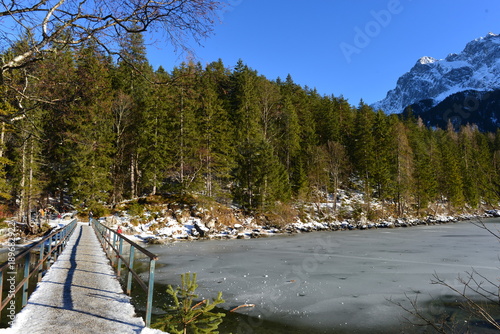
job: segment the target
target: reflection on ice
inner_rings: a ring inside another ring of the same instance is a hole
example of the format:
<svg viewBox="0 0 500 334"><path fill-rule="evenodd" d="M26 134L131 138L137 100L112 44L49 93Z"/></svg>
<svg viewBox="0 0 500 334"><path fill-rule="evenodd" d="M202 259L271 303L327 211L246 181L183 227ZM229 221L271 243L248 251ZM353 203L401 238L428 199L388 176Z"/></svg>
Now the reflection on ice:
<svg viewBox="0 0 500 334"><path fill-rule="evenodd" d="M335 232L318 232L285 237L274 237L261 239L182 242L148 248L160 256L159 262L165 264L157 270L156 277L159 283L178 284L180 275L185 272L198 272L199 293L204 298L215 297L218 291L222 291L226 303L222 305L227 311L244 304L254 304L256 307L242 307L236 312L250 316L235 319L232 326L240 326L240 333L265 333L267 328L302 328L295 333L331 333L335 331L381 333L401 328L404 311L392 302L405 302L406 298L417 295L420 303L427 303L441 296L450 295L450 291L442 286L430 284L435 272L451 286L459 286L458 276L474 268L495 283L498 276L498 249L491 246L498 243L489 233L469 223L464 222L447 225L423 226L405 229ZM499 219L486 222L493 229L498 229L500 223ZM231 332L236 333L239 329L232 327Z"/></svg>

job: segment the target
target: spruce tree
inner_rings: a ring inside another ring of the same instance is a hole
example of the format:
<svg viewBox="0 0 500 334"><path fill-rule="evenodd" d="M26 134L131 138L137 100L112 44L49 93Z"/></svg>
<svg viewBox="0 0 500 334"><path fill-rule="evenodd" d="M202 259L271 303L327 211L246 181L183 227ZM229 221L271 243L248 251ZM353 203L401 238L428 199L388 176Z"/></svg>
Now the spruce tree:
<svg viewBox="0 0 500 334"><path fill-rule="evenodd" d="M351 156L357 175L361 181L365 197L366 204L368 204L371 195L372 179L373 181L375 158L375 139L373 135L374 114L372 109L361 101L356 114L352 139L351 152Z"/></svg>
<svg viewBox="0 0 500 334"><path fill-rule="evenodd" d="M439 177L439 188L443 197L448 201L449 209L453 207L463 207L465 200L463 190L463 177L461 172L460 153L458 142L458 137L450 123L446 131L437 131L441 163L441 167Z"/></svg>
<svg viewBox="0 0 500 334"><path fill-rule="evenodd" d="M498 196L496 196L494 188L494 181L495 177L494 164L493 146L489 141L488 136L491 136L492 134L481 133L477 127L474 127L473 132L473 147L474 149L472 153L473 165L474 170L471 171L471 175L476 176L475 183L479 196L479 203L484 202L491 205L498 201Z"/></svg>
<svg viewBox="0 0 500 334"><path fill-rule="evenodd" d="M396 145L395 156L396 159L395 164L395 191L397 207L397 211L400 216L404 215L409 204L410 204L412 191L413 191L412 187L414 183L413 177L414 169L413 152L408 137L408 130L402 122L396 122L394 127Z"/></svg>
<svg viewBox="0 0 500 334"><path fill-rule="evenodd" d="M374 150L373 155L372 178L372 183L378 197L385 203L385 200L396 193L395 186L395 179L397 160L397 149L398 141L396 127L398 122L392 117L387 117L380 109L375 115L373 125Z"/></svg>
<svg viewBox="0 0 500 334"><path fill-rule="evenodd" d="M465 200L467 203L473 207L478 207L480 200L480 187L483 182L481 182L484 175L479 175L478 170L477 153L477 147L475 143L474 132L472 126L468 125L461 128L459 135L459 146L461 158L461 167L463 183L463 189Z"/></svg>
<svg viewBox="0 0 500 334"><path fill-rule="evenodd" d="M347 150L340 142L329 141L324 148L326 152L330 185L329 189L333 195L334 210L338 209L337 208L338 191L342 185L347 183L347 179L349 175L350 170L350 166L348 157Z"/></svg>
<svg viewBox="0 0 500 334"><path fill-rule="evenodd" d="M196 334L215 334L219 333L217 330L225 314L218 312L214 312L214 308L219 304L224 303L221 292L219 292L216 298L211 301L206 299L197 303L198 296L196 292L198 285L196 281L197 275L195 274L186 273L181 276L181 286L174 289L170 284L166 291L172 299L174 305L166 305L162 308L167 312L165 316L154 324L152 327L158 329L174 334L185 334L189 333Z"/></svg>
<svg viewBox="0 0 500 334"><path fill-rule="evenodd" d="M300 133L301 129L299 124L299 120L296 109L291 100L290 97L287 96L282 99L281 105L280 116L276 123L277 135L276 145L282 164L286 167L291 179L293 172L293 165L297 164L296 160L300 152L301 145L300 144Z"/></svg>
<svg viewBox="0 0 500 334"><path fill-rule="evenodd" d="M71 175L69 184L76 202L85 202L91 206L101 202L108 202L112 186L109 172L112 166L112 158L114 154L113 141L113 123L110 66L109 59L98 50L96 45L90 43L82 48L77 54L76 67L74 82L77 88L75 94L76 101L71 105L71 114L65 127L71 131L67 140L71 146Z"/></svg>
<svg viewBox="0 0 500 334"><path fill-rule="evenodd" d="M175 83L172 87L170 99L170 108L169 113L170 123L170 153L173 158L173 165L170 171L171 179L177 186L177 190L183 193L189 192L202 186L203 180L199 177L200 173L203 168L203 162L200 156L201 140L202 136L198 131L198 126L196 118L196 114L200 107L200 97L201 91L199 90L201 73L202 72L201 65L190 62L189 64L184 63L179 67L174 69L172 76Z"/></svg>
<svg viewBox="0 0 500 334"><path fill-rule="evenodd" d="M289 104L286 105L290 112L296 111L298 128L294 127L295 121L292 113L289 121L292 138L289 143L296 143L298 139L298 149L294 158L290 160L291 164L291 186L295 195L300 196L309 194L309 181L315 178L316 173L314 170L316 166L314 164L318 141L316 131L316 124L312 108L310 104L317 96L310 93L293 82L291 75L288 75L285 81L278 84L281 91L282 101L289 101ZM295 135L298 134L298 138Z"/></svg>
<svg viewBox="0 0 500 334"><path fill-rule="evenodd" d="M491 144L492 149L492 176L490 180L490 187L492 195L496 196L497 202L500 197L500 129L497 129Z"/></svg>
<svg viewBox="0 0 500 334"><path fill-rule="evenodd" d="M41 168L43 162L42 157L42 139L43 133L40 131L43 118L44 110L37 108L31 111L30 119L23 119L17 122L16 127L17 131L12 137L10 141L11 148L10 155L11 159L17 162L11 169L12 180L15 194L18 199L19 207L19 219L28 224L30 233L37 233L37 227L34 221L32 223L32 212L36 212L36 205L41 196L44 185L43 180L45 179Z"/></svg>
<svg viewBox="0 0 500 334"><path fill-rule="evenodd" d="M421 214L423 209L426 209L429 203L437 199L437 194L436 165L436 161L438 156L437 149L437 144L431 130L427 129L420 119L413 122L405 123L410 127L409 138L411 147L413 151L413 160L414 164L413 175L413 193L417 210L417 214Z"/></svg>
<svg viewBox="0 0 500 334"><path fill-rule="evenodd" d="M7 158L7 146L6 146L9 134L13 131L12 125L2 121L0 124L0 204L6 204L9 199L12 198L12 189L11 185L8 180L7 168L15 162ZM16 111L7 100L6 96L4 95L0 97L0 116L10 115ZM0 85L0 90L1 88L3 93L5 90Z"/></svg>
<svg viewBox="0 0 500 334"><path fill-rule="evenodd" d="M236 158L237 166L234 171L235 186L233 188L233 195L236 201L248 209L253 209L258 208L260 204L259 197L259 190L260 182L265 171L262 165L258 162L262 155L262 151L266 144L259 117L259 102L256 89L257 73L249 68L240 60L232 74L232 88L233 92L232 97L231 116L232 126L236 129L235 137L239 139L236 146L236 150L237 154Z"/></svg>
<svg viewBox="0 0 500 334"><path fill-rule="evenodd" d="M197 112L198 124L198 132L201 137L200 152L203 163L204 192L208 196L220 197L223 193L223 189L229 184L231 177L231 171L234 166L234 159L235 155L234 146L234 129L231 125L228 110L228 106L225 102L224 88L228 74L221 61L208 65L202 75L200 88L204 93L200 95L200 107Z"/></svg>
<svg viewBox="0 0 500 334"><path fill-rule="evenodd" d="M115 197L127 196L133 198L139 194L141 185L140 175L142 175L141 164L149 144L145 140L144 133L148 133L150 129L143 128L145 116L151 107L151 86L147 78L153 78L153 71L146 58L146 49L143 35L139 33L128 33L121 44L121 57L114 75L114 89L132 99L128 107L129 111L121 114L128 119L121 119L122 124L127 124L126 131L120 134L116 150L117 154L114 158L114 169L116 176L115 180L120 180L122 184L115 184Z"/></svg>
<svg viewBox="0 0 500 334"><path fill-rule="evenodd" d="M277 201L289 200L291 194L290 189L289 175L285 165L281 162L277 151L283 142L278 142L279 131L292 131L293 119L287 125L288 129L277 129L275 110L268 103L277 96L270 98L264 103L259 96L259 92L268 84L263 84L264 80L240 61L232 74L232 106L231 121L236 130L235 137L239 139L236 146L237 155L236 159L237 165L233 173L235 182L233 192L235 200L249 210L257 209L261 210L272 206ZM288 140L293 138L292 132L287 132Z"/></svg>
<svg viewBox="0 0 500 334"><path fill-rule="evenodd" d="M154 195L163 188L167 174L168 168L173 164L173 158L170 151L171 147L169 128L171 119L169 113L169 88L167 83L171 81L171 76L161 67L155 72L154 81L161 83L154 86L151 92L151 99L148 103L147 110L143 115L143 123L141 127L140 146L140 153L141 159L140 164L140 168L142 172L141 185L144 192Z"/></svg>

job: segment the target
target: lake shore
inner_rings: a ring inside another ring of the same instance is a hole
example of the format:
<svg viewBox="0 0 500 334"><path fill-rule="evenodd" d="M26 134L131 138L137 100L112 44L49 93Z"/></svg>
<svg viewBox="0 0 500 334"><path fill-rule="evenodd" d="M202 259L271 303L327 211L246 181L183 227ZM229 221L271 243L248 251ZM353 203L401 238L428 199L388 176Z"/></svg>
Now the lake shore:
<svg viewBox="0 0 500 334"><path fill-rule="evenodd" d="M322 232L295 234L290 237L263 238L239 240L219 240L192 242L179 242L160 245L151 245L147 248L161 257L155 278L159 284L179 284L180 274L187 272L198 272L200 298L212 298L221 290L226 303L222 306L227 310L247 303L255 307L239 309L231 318L227 333L242 329L244 333L301 333L376 333L399 332L404 327L406 333L418 333L418 329L404 322L405 312L392 302L406 303L418 297L419 305L430 305L428 311L432 317L437 317L447 310L446 305L457 298L448 288L430 283L435 274L457 289L463 286L457 278L473 268L494 282L498 276L498 253L490 248L496 241L488 232L470 223L464 221L453 224L421 225L412 229L411 234L405 229L377 229L367 233L357 229L349 233ZM500 225L500 219L486 219L485 224L496 230Z"/></svg>
<svg viewBox="0 0 500 334"><path fill-rule="evenodd" d="M232 224L213 224L198 216L180 216L183 218L152 218L145 223L133 224L130 215L102 217L100 221L115 229L121 227L124 234L138 241L153 244L161 244L179 241L235 239L247 239L312 232L327 231L337 231L403 228L419 226L428 226L475 220L479 221L487 218L500 217L500 210L486 210L481 214L439 215L434 215L423 218L394 218L380 219L374 222L363 219L357 220L353 219L339 220L310 217L305 221L300 220L283 226L264 226L251 218L241 219Z"/></svg>

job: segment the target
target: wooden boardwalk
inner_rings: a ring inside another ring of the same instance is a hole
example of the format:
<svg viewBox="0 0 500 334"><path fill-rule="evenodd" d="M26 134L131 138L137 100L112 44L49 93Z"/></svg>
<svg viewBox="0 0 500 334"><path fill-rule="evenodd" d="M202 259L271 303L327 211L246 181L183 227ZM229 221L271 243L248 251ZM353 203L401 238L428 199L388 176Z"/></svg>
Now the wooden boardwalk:
<svg viewBox="0 0 500 334"><path fill-rule="evenodd" d="M32 334L43 334L112 333L141 333L145 326L143 319L135 315L134 309L130 302L130 298L124 293L92 228L85 223L79 223L70 239L66 248L38 285L36 290L30 298L27 305L17 316L11 328L0 331L1 333Z"/></svg>

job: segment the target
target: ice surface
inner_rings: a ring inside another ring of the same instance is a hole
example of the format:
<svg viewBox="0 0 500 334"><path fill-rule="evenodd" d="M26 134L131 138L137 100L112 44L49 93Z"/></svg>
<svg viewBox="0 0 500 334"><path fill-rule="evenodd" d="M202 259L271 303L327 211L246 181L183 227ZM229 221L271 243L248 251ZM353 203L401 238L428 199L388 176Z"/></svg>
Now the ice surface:
<svg viewBox="0 0 500 334"><path fill-rule="evenodd" d="M406 294L413 299L417 294L420 302L452 294L447 287L429 284L435 273L450 285L460 287L457 277L475 269L496 283L498 272L498 241L486 231L468 222L443 225L407 228L358 231L319 232L290 236L256 239L183 242L160 246L150 246L149 250L160 255L159 264L156 275L156 281L171 284L179 284L181 274L187 272L197 272L200 293L205 298L215 297L217 291L222 291L226 303L222 306L228 310L243 304L255 304L254 308L243 308L238 311L261 319L307 327L310 333L331 332L336 330L382 332L392 331L401 328L402 315L407 314L387 299L404 302ZM490 220L486 224L494 230L500 228L500 219ZM262 322L249 321L250 327L261 326Z"/></svg>

